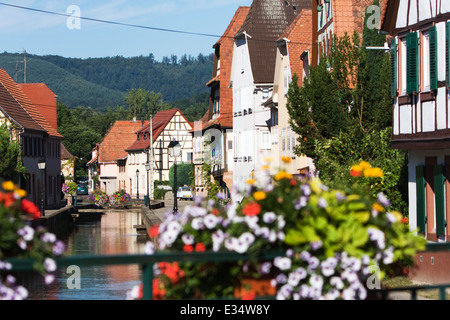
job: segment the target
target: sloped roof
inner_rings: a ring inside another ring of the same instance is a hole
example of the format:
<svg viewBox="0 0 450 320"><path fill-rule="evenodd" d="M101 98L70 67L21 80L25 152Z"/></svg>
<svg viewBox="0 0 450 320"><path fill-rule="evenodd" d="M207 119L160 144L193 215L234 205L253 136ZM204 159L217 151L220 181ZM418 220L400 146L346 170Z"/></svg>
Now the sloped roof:
<svg viewBox="0 0 450 320"><path fill-rule="evenodd" d="M116 121L105 136L102 142L100 143L98 153L98 162L102 163L113 162L127 157L127 153L125 150L128 146L134 142L136 138L136 132L142 128L143 126L148 125L148 121Z"/></svg>
<svg viewBox="0 0 450 320"><path fill-rule="evenodd" d="M220 39L212 47L219 51L218 54L220 58L220 74L217 74L216 70L213 70L213 78L205 85L212 87L219 85L220 89L220 113L219 117L213 120L213 105L210 100L209 108L201 120L203 130L213 126L219 126L225 128L232 128L233 124L232 111L233 113L233 90L227 86L230 80L234 40L234 36L241 27L247 16L250 10L250 7L240 6L235 13L230 23ZM218 59L216 52L215 59Z"/></svg>
<svg viewBox="0 0 450 320"><path fill-rule="evenodd" d="M311 9L311 0L254 0L252 4L248 15L241 28L235 36L245 33L249 35L248 41L248 45L253 75L254 83L273 83L275 66L277 43L275 42L291 23L302 9Z"/></svg>
<svg viewBox="0 0 450 320"><path fill-rule="evenodd" d="M33 120L51 136L59 138L63 138L63 136L58 133L56 129L51 126L44 117L32 103L21 89L19 85L15 83L5 70L0 69L0 83L13 98L25 111L27 113L31 116ZM25 118L20 118L15 120L19 123L24 120Z"/></svg>
<svg viewBox="0 0 450 320"><path fill-rule="evenodd" d="M66 160L73 159L74 157L67 149L64 145L65 144L61 143L61 160Z"/></svg>
<svg viewBox="0 0 450 320"><path fill-rule="evenodd" d="M158 112L152 119L152 130L153 142L155 142L167 125L171 120L178 112L192 128L193 127L193 123L187 120L180 110L181 109L175 108L174 109L166 110ZM134 135L134 139L133 141L125 151L135 151L148 149L150 146L150 139L141 139L137 140L137 135ZM147 124L138 130L137 129L136 134L145 133L150 133L150 125L148 121Z"/></svg>
<svg viewBox="0 0 450 320"><path fill-rule="evenodd" d="M57 101L55 93L49 89L45 83L27 83L25 84L18 84L22 90L32 103L38 110L52 127L57 131Z"/></svg>
<svg viewBox="0 0 450 320"><path fill-rule="evenodd" d="M300 56L304 51L311 50L312 46L312 9L303 9L286 29L283 34L279 37L278 42L286 38L288 41L287 45L289 49L288 52L289 52L291 72L292 75L297 74L299 77L299 85L301 86L303 70L302 71L303 65Z"/></svg>

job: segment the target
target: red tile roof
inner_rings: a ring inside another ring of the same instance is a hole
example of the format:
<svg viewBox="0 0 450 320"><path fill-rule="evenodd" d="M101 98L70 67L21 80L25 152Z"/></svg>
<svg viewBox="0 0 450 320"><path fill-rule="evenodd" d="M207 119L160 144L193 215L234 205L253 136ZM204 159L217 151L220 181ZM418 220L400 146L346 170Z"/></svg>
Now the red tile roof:
<svg viewBox="0 0 450 320"><path fill-rule="evenodd" d="M98 158L99 163L115 162L118 160L123 159L127 157L127 153L125 149L136 140L136 132L140 130L144 126L148 125L149 121L116 121L105 136L103 140L99 145Z"/></svg>
<svg viewBox="0 0 450 320"><path fill-rule="evenodd" d="M29 83L25 84L18 84L22 90L29 99L38 110L44 117L53 128L57 130L57 101L55 93L49 89L45 83Z"/></svg>
<svg viewBox="0 0 450 320"><path fill-rule="evenodd" d="M193 127L193 123L187 120L180 110L181 109L176 108L174 109L166 110L158 112L152 119L153 138L153 142L155 142L162 132L163 132L167 125L176 114L178 112L192 128ZM150 147L150 143L149 139L141 139L137 140L137 136L135 134L133 142L129 144L125 151L136 151L148 149ZM136 134L145 133L150 133L150 125L147 121L147 125L143 126L140 130L136 131Z"/></svg>
<svg viewBox="0 0 450 320"><path fill-rule="evenodd" d="M20 91L11 78L3 69L0 69L0 108L6 115L10 120L14 122L21 127L25 129L43 132L47 131L39 124L37 122L17 100L13 95L13 92Z"/></svg>
<svg viewBox="0 0 450 320"><path fill-rule="evenodd" d="M288 27L278 40L285 39L289 40L288 44L289 59L292 75L297 74L299 81L299 86L302 86L303 63L300 58L301 54L305 51L311 50L312 46L312 9L305 9L300 12L292 23Z"/></svg>
<svg viewBox="0 0 450 320"><path fill-rule="evenodd" d="M58 138L63 138L63 136L58 133L56 129L53 128L38 110L31 102L21 89L19 85L15 83L5 70L0 69L0 83L6 90L16 101L23 110L42 128L47 131L50 136ZM19 119L14 119L18 122L26 120L23 115L19 115ZM35 127L33 128L36 130L42 130ZM18 111L22 114L24 112ZM29 121L26 123L30 124Z"/></svg>

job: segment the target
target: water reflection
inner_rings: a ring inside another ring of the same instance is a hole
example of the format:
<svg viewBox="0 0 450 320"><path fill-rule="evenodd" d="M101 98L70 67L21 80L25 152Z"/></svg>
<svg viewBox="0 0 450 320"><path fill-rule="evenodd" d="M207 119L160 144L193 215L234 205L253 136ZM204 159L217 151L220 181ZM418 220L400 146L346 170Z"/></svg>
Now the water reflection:
<svg viewBox="0 0 450 320"><path fill-rule="evenodd" d="M81 274L80 289L69 289L66 282L74 283L70 277L73 273L60 270L54 283L48 287L44 285L40 276L34 278L33 282L26 285L30 294L30 299L39 300L125 300L126 292L139 282L141 277L141 271L137 265L123 265L118 266L102 266L84 267L80 268ZM140 223L140 212L108 212L78 222L73 232L66 241L68 255L105 255L142 253L146 241L140 240L133 226Z"/></svg>

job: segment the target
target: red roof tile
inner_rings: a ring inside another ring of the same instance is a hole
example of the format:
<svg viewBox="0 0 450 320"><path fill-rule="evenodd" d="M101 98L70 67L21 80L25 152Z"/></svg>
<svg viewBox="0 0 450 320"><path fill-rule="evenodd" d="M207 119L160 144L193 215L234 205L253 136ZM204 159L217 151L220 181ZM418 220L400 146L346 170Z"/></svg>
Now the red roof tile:
<svg viewBox="0 0 450 320"><path fill-rule="evenodd" d="M13 94L20 91L20 89L6 72L6 71L0 68L0 108L6 115L10 120L14 122L21 127L25 129L43 132L47 132L30 114L16 98Z"/></svg>
<svg viewBox="0 0 450 320"><path fill-rule="evenodd" d="M49 89L45 83L28 83L26 84L18 84L22 90L29 99L38 110L55 130L57 130L57 101L55 93Z"/></svg>
<svg viewBox="0 0 450 320"><path fill-rule="evenodd" d="M136 132L140 130L144 126L148 125L148 121L140 122L142 121L116 121L111 128L102 141L99 146L98 156L98 160L100 163L113 162L127 157L127 153L125 149L136 140Z"/></svg>
<svg viewBox="0 0 450 320"><path fill-rule="evenodd" d="M50 136L60 138L64 137L58 133L56 129L52 127L49 123L38 110L31 102L21 89L21 87L13 81L11 77L2 69L0 69L0 81L7 90L14 98L37 123L47 131Z"/></svg>

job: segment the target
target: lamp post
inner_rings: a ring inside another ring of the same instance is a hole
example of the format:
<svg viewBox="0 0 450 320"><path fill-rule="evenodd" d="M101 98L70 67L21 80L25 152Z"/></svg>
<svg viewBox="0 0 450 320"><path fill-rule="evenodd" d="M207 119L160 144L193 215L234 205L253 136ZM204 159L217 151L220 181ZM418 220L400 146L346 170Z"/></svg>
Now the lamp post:
<svg viewBox="0 0 450 320"><path fill-rule="evenodd" d="M139 199L139 169L137 169L136 172L136 181L137 195L137 199Z"/></svg>
<svg viewBox="0 0 450 320"><path fill-rule="evenodd" d="M38 165L38 167L41 172L41 199L40 204L42 216L45 216L45 194L44 190L45 186L45 172L46 164L45 160L39 160Z"/></svg>
<svg viewBox="0 0 450 320"><path fill-rule="evenodd" d="M149 189L149 177L150 163L147 161L145 165L145 168L147 172L147 202L148 203L144 204L150 206Z"/></svg>
<svg viewBox="0 0 450 320"><path fill-rule="evenodd" d="M174 140L170 142L168 147L170 156L174 157L174 186L173 190L174 194L174 201L173 212L174 214L178 212L177 201L177 158L179 155L181 150L181 146L179 142L175 140Z"/></svg>

